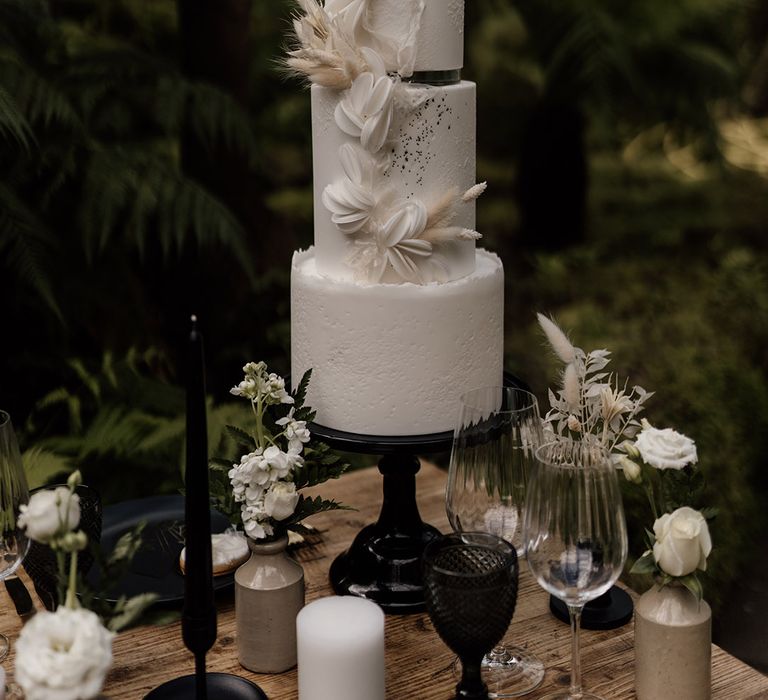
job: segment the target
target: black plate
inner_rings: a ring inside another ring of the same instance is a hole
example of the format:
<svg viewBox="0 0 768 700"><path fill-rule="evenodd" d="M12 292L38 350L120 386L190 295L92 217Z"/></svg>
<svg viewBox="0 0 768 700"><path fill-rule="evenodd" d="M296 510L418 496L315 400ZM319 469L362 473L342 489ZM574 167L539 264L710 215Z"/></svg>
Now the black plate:
<svg viewBox="0 0 768 700"><path fill-rule="evenodd" d="M184 578L179 565L179 558L183 545L183 530L185 515L184 497L180 495L164 495L126 501L104 508L101 541L102 552L110 552L120 537L143 521L147 524L142 534L142 545L134 558L130 570L108 594L107 599L113 602L123 595L128 597L149 592L158 594L158 603L171 603L184 601ZM211 532L216 533L224 531L229 525L228 519L219 512L211 510ZM234 582L234 573L214 577L214 591L222 590L232 586ZM92 570L88 577L92 579L98 574Z"/></svg>

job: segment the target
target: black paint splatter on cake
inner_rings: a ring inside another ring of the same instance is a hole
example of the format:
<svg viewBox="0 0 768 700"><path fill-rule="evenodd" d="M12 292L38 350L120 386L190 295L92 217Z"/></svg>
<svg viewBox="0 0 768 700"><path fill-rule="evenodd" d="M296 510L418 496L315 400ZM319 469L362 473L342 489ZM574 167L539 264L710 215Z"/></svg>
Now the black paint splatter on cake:
<svg viewBox="0 0 768 700"><path fill-rule="evenodd" d="M427 167L436 155L439 145L434 143L440 127L445 123L450 131L454 110L448 103L445 90L433 90L431 96L411 111L404 114L402 123L396 135L391 153L392 162L385 176L395 179L405 178L416 187L423 187ZM406 192L408 199L416 195L415 191Z"/></svg>

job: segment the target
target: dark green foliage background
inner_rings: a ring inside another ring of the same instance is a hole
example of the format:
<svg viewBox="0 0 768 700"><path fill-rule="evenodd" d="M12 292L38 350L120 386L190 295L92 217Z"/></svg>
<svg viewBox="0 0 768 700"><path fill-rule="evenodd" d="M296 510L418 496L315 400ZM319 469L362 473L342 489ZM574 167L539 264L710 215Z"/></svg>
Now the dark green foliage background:
<svg viewBox="0 0 768 700"><path fill-rule="evenodd" d="M183 438L182 346L189 313L198 313L206 336L212 455L227 451L220 442L225 424L247 425L248 413L227 399L245 361L264 359L275 372L289 370L289 272L291 251L312 242L310 110L307 92L278 69L292 4L286 0L229 0L220 7L250 7L245 97L183 72L176 2L166 0L0 0L0 293L3 303L0 405L11 413L20 434L32 482L43 483L78 465L109 501L179 488ZM767 79L757 69L768 35L768 4L763 0L648 0L617 3L606 0L468 0L465 77L478 82L478 179L490 182L478 208L478 228L506 263L507 367L526 379L542 398L558 378L535 324L535 311L552 313L580 347L612 349L614 370L655 393L646 414L654 424L672 426L696 439L707 484L705 503L719 508L707 598L718 603L747 566L766 527L768 412L768 279L766 177L732 167L723 158L717 123L732 118L765 116ZM649 518L637 493L626 489L636 556ZM672 166L662 144L689 144L696 157L696 178ZM183 166L188 139L210 157L209 178L196 177ZM231 154L247 176L232 184ZM539 208L526 209L525 188L533 188Z"/></svg>

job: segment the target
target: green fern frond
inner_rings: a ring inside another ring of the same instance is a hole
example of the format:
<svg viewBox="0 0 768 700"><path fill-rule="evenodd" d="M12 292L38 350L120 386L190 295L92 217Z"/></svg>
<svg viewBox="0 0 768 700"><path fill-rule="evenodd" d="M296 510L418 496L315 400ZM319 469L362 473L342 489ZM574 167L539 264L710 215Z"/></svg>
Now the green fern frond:
<svg viewBox="0 0 768 700"><path fill-rule="evenodd" d="M304 450L304 463L296 468L294 472L294 479L297 489L320 484L330 479L337 479L349 469L350 465L337 454L325 443L313 441Z"/></svg>
<svg viewBox="0 0 768 700"><path fill-rule="evenodd" d="M56 239L38 217L12 190L0 183L0 249L6 249L8 267L13 271L20 283L32 289L46 304L60 321L63 317L56 296L53 291L48 267L52 252L56 252L58 245Z"/></svg>
<svg viewBox="0 0 768 700"><path fill-rule="evenodd" d="M24 451L21 456L29 488L33 489L51 482L54 477L71 472L74 467L72 462L67 456L36 446Z"/></svg>
<svg viewBox="0 0 768 700"><path fill-rule="evenodd" d="M101 397L101 390L98 378L87 370L82 360L78 358L69 359L67 363L74 372L83 385L90 393L97 402Z"/></svg>
<svg viewBox="0 0 768 700"><path fill-rule="evenodd" d="M235 426L227 425L225 428L225 433L238 447L238 449L250 452L256 448L256 441L252 436L245 431Z"/></svg>
<svg viewBox="0 0 768 700"><path fill-rule="evenodd" d="M87 252L91 258L105 247L112 236L120 229L127 240L135 240L140 253L144 250L149 232L156 231L162 249L167 256L174 249L181 250L191 237L201 246L217 243L229 248L250 279L255 276L245 242L245 230L228 208L204 188L151 152L143 151L128 152L120 147L103 147L95 149L88 165L84 200L81 215Z"/></svg>
<svg viewBox="0 0 768 700"><path fill-rule="evenodd" d="M7 140L14 140L23 147L28 153L35 142L35 138L32 130L28 122L13 97L0 85L0 135Z"/></svg>
<svg viewBox="0 0 768 700"><path fill-rule="evenodd" d="M353 510L355 509L330 499L324 499L319 496L313 498L301 495L294 512L286 522L287 529L294 529L293 526L298 524L305 519L320 512L325 512L333 510Z"/></svg>

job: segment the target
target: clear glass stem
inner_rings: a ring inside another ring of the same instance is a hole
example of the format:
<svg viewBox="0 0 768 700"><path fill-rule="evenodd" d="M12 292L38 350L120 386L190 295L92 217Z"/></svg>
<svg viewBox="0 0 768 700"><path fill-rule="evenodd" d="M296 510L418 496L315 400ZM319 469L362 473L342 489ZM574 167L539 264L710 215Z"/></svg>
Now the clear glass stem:
<svg viewBox="0 0 768 700"><path fill-rule="evenodd" d="M491 650L485 657L488 663L496 663L498 664L508 662L511 657L509 650L504 645L498 645Z"/></svg>
<svg viewBox="0 0 768 700"><path fill-rule="evenodd" d="M572 656L570 693L574 700L578 700L582 695L581 676L580 641L579 637L582 606L576 606L568 605L571 628L571 650Z"/></svg>

